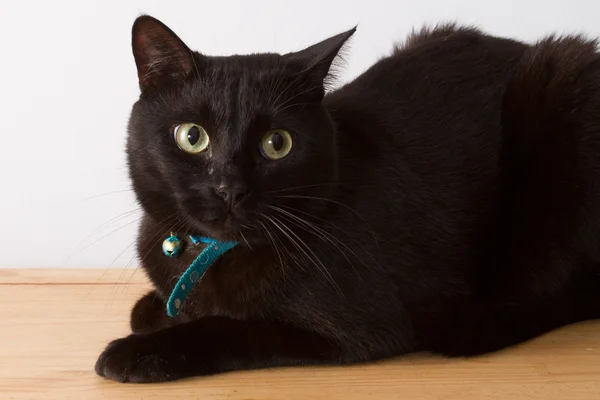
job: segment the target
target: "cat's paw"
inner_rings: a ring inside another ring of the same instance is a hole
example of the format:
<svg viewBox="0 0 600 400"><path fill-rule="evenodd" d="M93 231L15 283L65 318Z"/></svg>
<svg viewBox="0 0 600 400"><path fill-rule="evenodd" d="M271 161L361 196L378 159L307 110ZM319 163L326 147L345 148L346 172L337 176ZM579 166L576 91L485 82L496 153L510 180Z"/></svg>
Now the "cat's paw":
<svg viewBox="0 0 600 400"><path fill-rule="evenodd" d="M160 382L182 378L180 371L184 370L185 357L180 354L169 352L169 346L156 340L152 335L135 334L111 342L99 357L95 366L96 373L102 377L120 382L135 382L139 383Z"/></svg>

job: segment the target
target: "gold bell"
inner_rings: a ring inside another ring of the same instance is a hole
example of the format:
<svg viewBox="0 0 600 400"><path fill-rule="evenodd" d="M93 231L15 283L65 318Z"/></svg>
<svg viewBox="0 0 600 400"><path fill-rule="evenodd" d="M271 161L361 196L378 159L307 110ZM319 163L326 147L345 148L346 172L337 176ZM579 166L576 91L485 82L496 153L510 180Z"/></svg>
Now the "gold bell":
<svg viewBox="0 0 600 400"><path fill-rule="evenodd" d="M178 257L181 254L183 246L183 242L177 237L176 233L172 232L170 236L163 241L162 248L164 254L169 257L172 258Z"/></svg>

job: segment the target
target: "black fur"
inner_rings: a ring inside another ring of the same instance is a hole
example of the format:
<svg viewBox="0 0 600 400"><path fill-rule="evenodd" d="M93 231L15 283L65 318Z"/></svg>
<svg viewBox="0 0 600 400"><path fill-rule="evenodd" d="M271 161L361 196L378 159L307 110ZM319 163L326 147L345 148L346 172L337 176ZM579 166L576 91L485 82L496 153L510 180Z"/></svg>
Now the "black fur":
<svg viewBox="0 0 600 400"><path fill-rule="evenodd" d="M132 312L132 336L111 343L96 363L97 374L120 381L153 382L233 370L285 365L358 363L424 350L455 356L468 356L501 349L566 324L600 316L600 70L595 43L579 37L548 38L534 45L488 36L474 29L446 25L416 33L352 82L325 96L334 59L354 29L297 53L211 57L192 52L166 26L151 17L140 17L133 27L133 45L143 94L132 110L127 148L132 182L145 213L139 236L139 256L156 290L140 300ZM183 314L174 321L165 316L164 303L176 281L200 250L190 247L178 260L164 257L159 244L172 231L205 235L242 242L211 267L187 299ZM187 121L203 125L211 139L208 150L195 156L184 153L173 143L172 127ZM272 128L286 128L295 139L289 156L276 161L266 160L257 149L262 135ZM219 186L243 187L248 196L232 210L215 192Z"/></svg>

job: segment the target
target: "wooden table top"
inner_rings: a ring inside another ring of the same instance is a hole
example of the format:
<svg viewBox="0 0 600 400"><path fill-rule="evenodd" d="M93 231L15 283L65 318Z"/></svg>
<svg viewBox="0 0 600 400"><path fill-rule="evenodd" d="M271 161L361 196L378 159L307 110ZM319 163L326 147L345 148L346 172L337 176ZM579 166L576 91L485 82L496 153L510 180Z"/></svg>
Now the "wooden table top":
<svg viewBox="0 0 600 400"><path fill-rule="evenodd" d="M293 368L233 373L153 385L120 384L98 378L93 371L95 360L107 342L128 333L128 316L133 302L150 287L141 271L112 269L108 270L80 269L0 269L0 399L161 399L271 399L275 400L358 399L442 399L446 400L491 399L600 399L600 321L582 323L561 329L523 345L491 355L467 360L415 355L366 366L315 368Z"/></svg>

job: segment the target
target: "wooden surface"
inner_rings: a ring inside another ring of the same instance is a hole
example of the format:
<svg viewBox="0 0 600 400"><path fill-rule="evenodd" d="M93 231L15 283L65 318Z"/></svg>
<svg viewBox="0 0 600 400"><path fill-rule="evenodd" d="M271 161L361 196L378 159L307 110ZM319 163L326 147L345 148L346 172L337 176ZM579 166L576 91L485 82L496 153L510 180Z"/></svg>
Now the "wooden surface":
<svg viewBox="0 0 600 400"><path fill-rule="evenodd" d="M154 385L120 384L104 380L94 375L93 366L98 355L108 341L128 333L128 317L131 304L149 288L141 272L114 270L0 270L0 399L29 399L44 398L67 399L243 399L304 400L327 399L442 399L446 400L491 399L600 399L600 322L587 322L559 330L524 345L492 355L469 360L451 360L423 355L415 355L374 365L339 368L296 368L234 373Z"/></svg>

